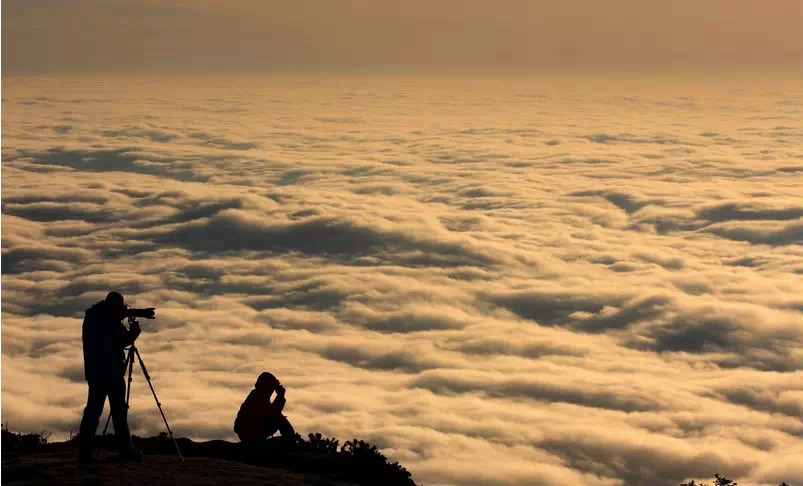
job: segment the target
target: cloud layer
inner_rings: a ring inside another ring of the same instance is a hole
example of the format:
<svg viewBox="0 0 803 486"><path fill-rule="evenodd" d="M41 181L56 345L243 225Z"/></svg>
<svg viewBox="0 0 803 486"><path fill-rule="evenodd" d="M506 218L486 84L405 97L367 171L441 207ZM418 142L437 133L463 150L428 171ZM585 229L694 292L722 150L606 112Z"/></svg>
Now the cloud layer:
<svg viewBox="0 0 803 486"><path fill-rule="evenodd" d="M803 168L800 91L781 84L756 87L608 85L581 87L543 79L309 78L276 77L232 80L142 79L10 79L4 87L2 261L3 419L15 430L52 430L58 438L76 430L84 400L80 335L81 312L114 288L134 305L158 307L158 320L146 323L139 344L172 427L180 436L233 439L232 418L260 370L272 370L288 386L288 414L299 431L365 438L405 465L425 484L668 485L721 472L752 486L802 480L803 413L803 204L799 193ZM136 434L156 434L163 426L143 379L135 379L130 423Z"/></svg>

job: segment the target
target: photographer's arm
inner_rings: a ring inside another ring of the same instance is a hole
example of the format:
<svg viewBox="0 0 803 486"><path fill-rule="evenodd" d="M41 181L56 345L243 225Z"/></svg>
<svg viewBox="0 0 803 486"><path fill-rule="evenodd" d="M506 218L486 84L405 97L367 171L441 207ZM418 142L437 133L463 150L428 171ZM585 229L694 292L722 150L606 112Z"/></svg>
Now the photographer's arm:
<svg viewBox="0 0 803 486"><path fill-rule="evenodd" d="M120 324L120 341L123 347L128 346L133 344L137 338L141 333L141 328L138 322L134 321L131 325L129 330L124 325Z"/></svg>

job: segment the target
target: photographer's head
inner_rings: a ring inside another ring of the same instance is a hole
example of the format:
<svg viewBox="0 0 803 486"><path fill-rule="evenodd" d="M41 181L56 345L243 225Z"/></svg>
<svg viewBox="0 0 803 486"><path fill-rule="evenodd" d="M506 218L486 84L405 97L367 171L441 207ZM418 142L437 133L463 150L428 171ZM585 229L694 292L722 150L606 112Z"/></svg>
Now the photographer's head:
<svg viewBox="0 0 803 486"><path fill-rule="evenodd" d="M114 314L119 315L121 319L126 316L126 308L125 301L122 295L117 292L113 291L108 293L105 299L105 303L111 310Z"/></svg>

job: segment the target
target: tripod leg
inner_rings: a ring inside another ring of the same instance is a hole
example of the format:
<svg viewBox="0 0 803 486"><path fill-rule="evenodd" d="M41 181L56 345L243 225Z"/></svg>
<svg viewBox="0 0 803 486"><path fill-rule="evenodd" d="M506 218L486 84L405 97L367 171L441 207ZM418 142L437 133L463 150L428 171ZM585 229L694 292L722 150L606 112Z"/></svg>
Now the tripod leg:
<svg viewBox="0 0 803 486"><path fill-rule="evenodd" d="M134 359L133 355L136 350L133 344L129 350L129 357L127 361L128 369L128 378L126 390L126 408L129 408L131 389L132 376L133 372Z"/></svg>
<svg viewBox="0 0 803 486"><path fill-rule="evenodd" d="M150 388L158 408L166 426L168 432L176 448L178 454L183 462L183 456L177 443L174 437L172 432L157 396L149 375L147 370L142 359L138 350L132 347L141 367L141 368Z"/></svg>
<svg viewBox="0 0 803 486"><path fill-rule="evenodd" d="M132 377L134 358L134 353L135 349L133 345L129 349L127 358L126 359L126 365L128 369L128 376L126 398L126 407L128 407L130 401L130 397ZM109 424L112 417L111 409L109 414L103 430L102 436L105 440L106 433L108 429ZM99 455L100 449L99 447L96 456ZM110 403L110 410L112 405Z"/></svg>

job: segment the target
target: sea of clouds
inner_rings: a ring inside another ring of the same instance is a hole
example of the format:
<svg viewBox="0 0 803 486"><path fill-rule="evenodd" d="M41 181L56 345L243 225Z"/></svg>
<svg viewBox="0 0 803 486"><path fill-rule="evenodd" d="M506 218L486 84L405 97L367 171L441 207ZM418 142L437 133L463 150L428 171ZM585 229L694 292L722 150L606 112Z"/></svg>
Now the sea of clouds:
<svg viewBox="0 0 803 486"><path fill-rule="evenodd" d="M299 431L369 440L428 485L670 485L719 472L750 486L803 480L803 92L789 84L706 83L528 78L290 77L198 78L9 78L2 81L2 419L14 431L51 431L56 441L77 430L86 395L80 342L82 312L115 288L135 307L157 306L157 320L144 322L138 345L173 429L179 437L233 439L233 418L260 371L272 370L288 388L286 413ZM135 435L154 435L164 427L143 377L134 378L130 419Z"/></svg>

